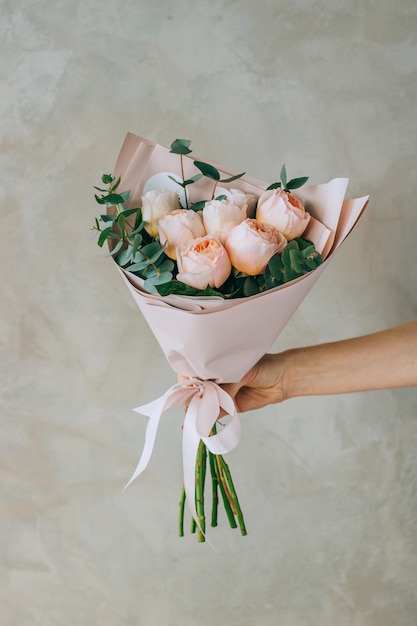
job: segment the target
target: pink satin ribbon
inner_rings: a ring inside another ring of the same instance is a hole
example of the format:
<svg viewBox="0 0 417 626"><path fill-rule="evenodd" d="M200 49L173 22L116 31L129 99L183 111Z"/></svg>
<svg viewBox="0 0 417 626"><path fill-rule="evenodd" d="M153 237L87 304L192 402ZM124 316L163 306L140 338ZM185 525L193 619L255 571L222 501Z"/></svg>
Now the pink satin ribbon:
<svg viewBox="0 0 417 626"><path fill-rule="evenodd" d="M198 524L195 502L195 465L198 446L201 439L213 454L224 454L234 449L238 444L242 435L240 420L235 408L233 398L217 384L211 381L194 378L188 378L173 386L169 389L159 398L147 404L138 407L133 410L149 417L145 435L145 442L141 457L135 470L125 488L129 486L146 468L151 457L161 416L168 408L178 405L187 405L187 410L184 418L183 429L183 470L186 499L191 514ZM232 418L216 435L209 436L212 429L216 423L221 409Z"/></svg>

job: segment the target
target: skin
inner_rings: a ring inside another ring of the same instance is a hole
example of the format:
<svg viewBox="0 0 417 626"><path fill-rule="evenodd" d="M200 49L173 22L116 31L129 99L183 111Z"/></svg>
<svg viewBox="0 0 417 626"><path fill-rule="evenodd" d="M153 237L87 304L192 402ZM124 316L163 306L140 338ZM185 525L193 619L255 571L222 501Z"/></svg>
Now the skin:
<svg viewBox="0 0 417 626"><path fill-rule="evenodd" d="M221 385L233 397L238 412L253 410L298 396L328 395L391 388L409 387L417 385L417 319L408 323L375 333L350 339L289 350L275 354L266 354L243 378L239 383Z"/></svg>

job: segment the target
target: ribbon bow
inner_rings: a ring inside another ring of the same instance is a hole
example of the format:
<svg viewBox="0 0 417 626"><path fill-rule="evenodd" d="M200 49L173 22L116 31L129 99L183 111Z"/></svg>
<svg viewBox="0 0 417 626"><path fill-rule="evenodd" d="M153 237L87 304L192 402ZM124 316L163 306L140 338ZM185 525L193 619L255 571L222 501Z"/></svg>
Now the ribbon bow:
<svg viewBox="0 0 417 626"><path fill-rule="evenodd" d="M161 416L167 409L177 405L187 405L187 410L184 418L183 429L183 465L184 485L187 503L193 517L198 524L195 502L195 465L198 446L201 439L213 454L224 454L234 449L240 441L242 433L240 421L233 400L230 395L217 384L211 381L194 378L188 378L171 387L159 398L147 404L138 407L133 410L149 417L145 435L145 441L141 457L135 470L125 488L129 486L146 468L151 457ZM221 409L231 416L230 422L215 435L210 436L213 427L216 423Z"/></svg>

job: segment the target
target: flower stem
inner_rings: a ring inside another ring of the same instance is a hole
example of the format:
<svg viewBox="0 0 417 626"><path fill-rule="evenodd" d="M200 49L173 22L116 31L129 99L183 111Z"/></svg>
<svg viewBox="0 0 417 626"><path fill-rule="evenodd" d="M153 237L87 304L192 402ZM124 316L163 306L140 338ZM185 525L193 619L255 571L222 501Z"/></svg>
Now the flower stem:
<svg viewBox="0 0 417 626"><path fill-rule="evenodd" d="M243 536L247 534L242 511L240 507L239 501L237 495L233 482L229 468L223 457L219 455L219 460L226 479L228 484L233 503L232 506L234 512L237 517L241 533Z"/></svg>
<svg viewBox="0 0 417 626"><path fill-rule="evenodd" d="M206 470L206 466L207 454L206 447L202 440L200 440L197 453L196 462L196 475L195 498L196 509L199 526L198 533L198 542L205 542L205 524L204 501L204 490Z"/></svg>
<svg viewBox="0 0 417 626"><path fill-rule="evenodd" d="M218 480L215 466L216 462L215 455L209 451L209 462L212 480L212 503L211 526L215 528L218 524L218 500L219 502L218 493Z"/></svg>
<svg viewBox="0 0 417 626"><path fill-rule="evenodd" d="M179 536L182 537L184 536L184 512L186 496L184 487L183 485L181 492L181 494L179 504Z"/></svg>

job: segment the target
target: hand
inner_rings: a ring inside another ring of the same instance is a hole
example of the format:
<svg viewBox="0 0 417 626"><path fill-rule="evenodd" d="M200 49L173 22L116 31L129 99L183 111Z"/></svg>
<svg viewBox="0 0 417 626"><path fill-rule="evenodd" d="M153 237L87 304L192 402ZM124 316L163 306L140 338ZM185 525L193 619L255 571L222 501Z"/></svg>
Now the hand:
<svg viewBox="0 0 417 626"><path fill-rule="evenodd" d="M267 354L262 357L259 362L252 367L239 383L229 383L221 385L224 390L234 399L235 405L238 412L243 412L260 408L270 404L281 402L287 398L288 378L286 368L286 353L281 353L277 354Z"/></svg>

